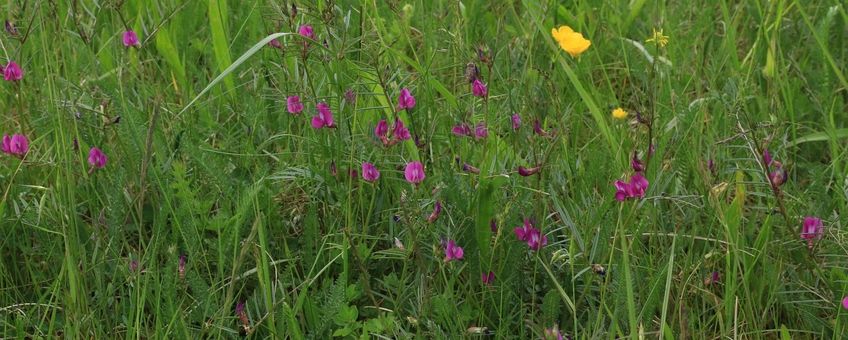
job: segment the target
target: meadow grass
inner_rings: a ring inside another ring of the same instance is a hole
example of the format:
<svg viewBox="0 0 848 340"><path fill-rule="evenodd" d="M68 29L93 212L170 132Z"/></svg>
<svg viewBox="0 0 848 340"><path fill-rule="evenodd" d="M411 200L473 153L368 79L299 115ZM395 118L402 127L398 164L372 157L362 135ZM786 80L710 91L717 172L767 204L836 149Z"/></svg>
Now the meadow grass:
<svg viewBox="0 0 848 340"><path fill-rule="evenodd" d="M28 137L28 153L0 157L0 337L5 338L409 338L542 338L557 329L576 338L843 338L846 333L847 254L848 172L848 10L842 1L533 1L444 0L332 1L202 0L34 1L0 3L9 25L0 36L0 66L15 60L24 71L22 79L0 83L3 134ZM592 46L575 56L562 49L550 30L565 25L583 34ZM403 121L412 138L384 143L374 133L379 120ZM614 182L640 176L648 181L647 190L618 202ZM333 127L313 128L317 103L326 103L334 116ZM822 218L823 234L802 238L805 216ZM420 160L426 177L418 184L408 183L407 164ZM489 94L475 97L468 70L476 68ZM109 160L102 169L88 162L90 147L101 148ZM398 95L405 87L417 100L413 109L398 109ZM535 246L516 231L527 220L538 232ZM381 174L376 181L363 180L362 162L372 163ZM300 96L303 113L288 113L287 97ZM138 33L139 46L123 46L125 30ZM457 136L451 129L466 123L472 136ZM314 28L313 39L298 33L305 24ZM616 107L628 112L624 119L613 118ZM459 258L449 240L464 250Z"/></svg>

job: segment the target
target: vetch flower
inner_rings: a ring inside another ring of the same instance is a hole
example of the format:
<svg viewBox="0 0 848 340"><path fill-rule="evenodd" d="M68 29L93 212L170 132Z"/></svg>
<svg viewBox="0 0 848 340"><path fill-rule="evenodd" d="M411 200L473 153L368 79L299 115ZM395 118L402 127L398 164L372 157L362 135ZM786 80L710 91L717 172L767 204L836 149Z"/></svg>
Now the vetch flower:
<svg viewBox="0 0 848 340"><path fill-rule="evenodd" d="M467 163L463 163L462 170L463 168L463 171L474 174L478 174L480 173L480 169L473 166Z"/></svg>
<svg viewBox="0 0 848 340"><path fill-rule="evenodd" d="M493 284L495 279L495 275L493 271L489 271L488 273L482 273L481 276L481 280L483 284L487 285L491 285Z"/></svg>
<svg viewBox="0 0 848 340"><path fill-rule="evenodd" d="M472 84L472 92L474 96L481 97L487 97L488 93L488 90L486 84L485 84L481 81L479 79L475 79Z"/></svg>
<svg viewBox="0 0 848 340"><path fill-rule="evenodd" d="M528 236L526 241L529 247L533 250L537 251L547 244L547 237L542 234L540 230L534 228L530 232Z"/></svg>
<svg viewBox="0 0 848 340"><path fill-rule="evenodd" d="M848 310L848 296L845 296L842 301L842 305L844 309Z"/></svg>
<svg viewBox="0 0 848 340"><path fill-rule="evenodd" d="M636 172L631 178L629 182L618 180L614 181L614 186L616 189L615 199L618 201L624 201L631 198L643 198L648 187L649 183L645 177L640 172Z"/></svg>
<svg viewBox="0 0 848 340"><path fill-rule="evenodd" d="M614 109L612 112L612 116L616 119L624 119L626 118L628 114L626 111L619 107L619 108Z"/></svg>
<svg viewBox="0 0 848 340"><path fill-rule="evenodd" d="M453 240L448 240L444 247L445 257L444 261L447 262L455 260L463 260L464 252L462 248L456 245L456 242Z"/></svg>
<svg viewBox="0 0 848 340"><path fill-rule="evenodd" d="M23 135L19 134L13 134L11 137L7 135L3 135L2 146L2 151L4 153L21 157L28 153L29 149L29 142L27 138Z"/></svg>
<svg viewBox="0 0 848 340"><path fill-rule="evenodd" d="M374 131L375 136L380 139L383 143L384 145L388 145L389 144L388 137L388 125L385 119L381 119L377 124Z"/></svg>
<svg viewBox="0 0 848 340"><path fill-rule="evenodd" d="M241 321L243 329L246 331L244 332L249 332L250 328L250 322L247 314L245 310L245 302L240 302L236 305L235 309L235 313Z"/></svg>
<svg viewBox="0 0 848 340"><path fill-rule="evenodd" d="M436 221L438 218L442 210L442 206L440 201L437 200L434 205L434 209L427 219L428 223L432 223Z"/></svg>
<svg viewBox="0 0 848 340"><path fill-rule="evenodd" d="M270 46L277 49L282 49L283 47L282 43L277 39L274 39L268 42L269 47Z"/></svg>
<svg viewBox="0 0 848 340"><path fill-rule="evenodd" d="M492 233L497 233L498 229L498 227L497 223L495 219L491 219L490 224L490 229Z"/></svg>
<svg viewBox="0 0 848 340"><path fill-rule="evenodd" d="M465 73L466 79L469 83L473 83L475 80L479 79L480 73L479 69L476 65L475 63L471 62L467 64Z"/></svg>
<svg viewBox="0 0 848 340"><path fill-rule="evenodd" d="M411 139L411 135L409 131L405 126L402 120L396 119L392 133L397 140L402 141Z"/></svg>
<svg viewBox="0 0 848 340"><path fill-rule="evenodd" d="M638 154L634 151L633 155L631 159L631 166L634 171L639 172L644 171L645 167L641 160L638 158Z"/></svg>
<svg viewBox="0 0 848 340"><path fill-rule="evenodd" d="M778 187L785 183L787 179L787 175L785 170L780 162L775 161L775 170L769 174L769 179L772 184L776 187Z"/></svg>
<svg viewBox="0 0 848 340"><path fill-rule="evenodd" d="M140 42L138 37L136 33L132 30L129 30L124 32L122 38L122 42L125 47L136 47L140 46Z"/></svg>
<svg viewBox="0 0 848 340"><path fill-rule="evenodd" d="M538 166L530 168L526 168L523 166L519 166L518 168L518 172L520 176L526 177L531 176L539 172L542 166Z"/></svg>
<svg viewBox="0 0 848 340"><path fill-rule="evenodd" d="M13 61L9 61L9 62L3 69L3 73L5 81L12 81L12 82L21 80L23 76L23 71L17 63Z"/></svg>
<svg viewBox="0 0 848 340"><path fill-rule="evenodd" d="M541 123L539 120L535 120L533 126L534 133L541 136L548 136L548 133L542 129Z"/></svg>
<svg viewBox="0 0 848 340"><path fill-rule="evenodd" d="M178 275L181 280L185 280L186 269L187 257L184 253L182 256L181 254L179 258L178 269Z"/></svg>
<svg viewBox="0 0 848 340"><path fill-rule="evenodd" d="M288 96L286 101L287 103L287 111L292 114L300 114L304 108L303 105L300 100L300 97L296 95L292 95L294 96Z"/></svg>
<svg viewBox="0 0 848 340"><path fill-rule="evenodd" d="M328 105L323 102L319 102L316 107L317 107L318 114L311 119L312 127L316 129L320 129L325 127L330 128L335 128L333 116Z"/></svg>
<svg viewBox="0 0 848 340"><path fill-rule="evenodd" d="M514 232L517 238L522 241L527 241L529 235L534 228L531 221L529 219L525 219L523 225L519 227L514 228Z"/></svg>
<svg viewBox="0 0 848 340"><path fill-rule="evenodd" d="M462 124L455 125L451 130L454 135L459 136L470 136L472 133L471 129L469 125L465 123L460 123Z"/></svg>
<svg viewBox="0 0 848 340"><path fill-rule="evenodd" d="M344 94L345 99L347 102L348 103L352 105L355 104L356 100L356 92L352 89L350 88L346 90Z"/></svg>
<svg viewBox="0 0 848 340"><path fill-rule="evenodd" d="M92 166L92 170L97 169L104 168L108 160L108 158L103 151L96 147L92 147L89 152L88 163Z"/></svg>
<svg viewBox="0 0 848 340"><path fill-rule="evenodd" d="M362 178L366 181L370 182L374 182L378 180L380 176L380 173L373 164L365 161L362 165Z"/></svg>
<svg viewBox="0 0 848 340"><path fill-rule="evenodd" d="M519 129L521 125L521 119L519 114L517 113L516 113L512 115L511 120L512 124L512 128L515 130Z"/></svg>
<svg viewBox="0 0 848 340"><path fill-rule="evenodd" d="M812 249L814 241L821 238L823 234L823 224L820 218L811 216L804 217L803 224L801 234L800 233L801 238L807 240L808 248Z"/></svg>
<svg viewBox="0 0 848 340"><path fill-rule="evenodd" d="M767 167L772 165L773 161L773 159L768 149L765 149L764 148L762 157L764 162Z"/></svg>
<svg viewBox="0 0 848 340"><path fill-rule="evenodd" d="M406 110L414 108L416 104L416 100L415 99L407 88L403 88L400 92L398 99L398 105L397 103L398 110Z"/></svg>
<svg viewBox="0 0 848 340"><path fill-rule="evenodd" d="M481 122L476 125L475 130L475 138L478 139L483 139L487 137L488 137L488 130L485 124Z"/></svg>
<svg viewBox="0 0 848 340"><path fill-rule="evenodd" d="M720 279L720 276L718 271L714 271L704 280L704 284L708 286L711 285L718 283Z"/></svg>
<svg viewBox="0 0 848 340"><path fill-rule="evenodd" d="M425 178L424 168L422 163L418 161L414 161L407 164L404 171L405 178L408 182L413 184L417 186L417 185L421 183Z"/></svg>
<svg viewBox="0 0 848 340"><path fill-rule="evenodd" d="M582 34L574 31L573 29L568 26L560 26L557 30L557 28L552 29L552 36L559 44L561 48L573 57L577 57L588 49L591 45L591 41L584 38Z"/></svg>
<svg viewBox="0 0 848 340"><path fill-rule="evenodd" d="M316 39L313 28L311 25L302 25L298 28L298 32L301 36L314 40Z"/></svg>

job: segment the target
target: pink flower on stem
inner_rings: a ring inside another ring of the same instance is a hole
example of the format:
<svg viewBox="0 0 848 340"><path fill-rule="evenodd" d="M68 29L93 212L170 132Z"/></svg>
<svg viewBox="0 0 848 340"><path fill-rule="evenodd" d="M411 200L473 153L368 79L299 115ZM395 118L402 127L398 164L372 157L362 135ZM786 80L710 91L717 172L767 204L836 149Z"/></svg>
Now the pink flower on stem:
<svg viewBox="0 0 848 340"><path fill-rule="evenodd" d="M235 310L235 312L237 316L240 320L242 324L243 329L247 332L250 328L250 323L249 318L245 310L245 302L240 302L236 305Z"/></svg>
<svg viewBox="0 0 848 340"><path fill-rule="evenodd" d="M640 172L636 172L631 178L629 182L618 180L614 181L614 186L616 189L615 199L618 201L624 201L633 198L643 198L648 187L649 183L645 177Z"/></svg>
<svg viewBox="0 0 848 340"><path fill-rule="evenodd" d="M823 234L823 224L820 218L811 216L804 217L803 224L801 234L800 233L801 238L807 240L808 248L812 249L814 241L821 238Z"/></svg>
<svg viewBox="0 0 848 340"><path fill-rule="evenodd" d="M481 81L479 79L475 79L473 83L472 84L472 92L474 96L479 97L487 97L488 93L488 90L486 84L485 84Z"/></svg>
<svg viewBox="0 0 848 340"><path fill-rule="evenodd" d="M767 167L772 165L773 161L773 159L768 149L765 149L764 148L762 157L764 162Z"/></svg>
<svg viewBox="0 0 848 340"><path fill-rule="evenodd" d="M416 100L415 99L407 88L403 88L400 92L398 99L398 105L397 103L398 110L406 110L414 108L416 104Z"/></svg>
<svg viewBox="0 0 848 340"><path fill-rule="evenodd" d="M462 248L456 245L456 242L453 240L449 240L444 247L445 257L444 261L447 262L455 260L463 260L464 252Z"/></svg>
<svg viewBox="0 0 848 340"><path fill-rule="evenodd" d="M300 97L296 95L292 96L288 96L286 101L287 103L287 111L292 114L300 114L304 108L303 105L300 100Z"/></svg>
<svg viewBox="0 0 848 340"><path fill-rule="evenodd" d="M485 124L481 122L476 125L474 134L476 139L482 139L488 137L488 130Z"/></svg>
<svg viewBox="0 0 848 340"><path fill-rule="evenodd" d="M108 160L108 158L103 151L96 147L92 147L89 152L88 162L92 167L92 171L95 169L99 169L104 168Z"/></svg>
<svg viewBox="0 0 848 340"><path fill-rule="evenodd" d="M519 114L517 113L516 113L511 116L512 127L514 130L518 130L520 128L521 124L521 119Z"/></svg>
<svg viewBox="0 0 848 340"><path fill-rule="evenodd" d="M140 46L140 42L137 34L132 30L129 30L124 32L122 38L122 42L125 47L136 47Z"/></svg>
<svg viewBox="0 0 848 340"><path fill-rule="evenodd" d="M380 173L373 164L366 162L362 163L362 176L364 180L370 182L374 182L378 180L380 176Z"/></svg>
<svg viewBox="0 0 848 340"><path fill-rule="evenodd" d="M283 47L282 43L277 39L274 39L268 42L269 47L270 46L277 49L282 49Z"/></svg>
<svg viewBox="0 0 848 340"><path fill-rule="evenodd" d="M542 166L538 166L530 168L526 168L523 166L519 166L518 168L518 172L520 176L526 177L531 176L539 172Z"/></svg>
<svg viewBox="0 0 848 340"><path fill-rule="evenodd" d="M494 282L495 278L495 274L492 270L487 273L482 273L481 276L481 280L483 284L488 285L492 285Z"/></svg>
<svg viewBox="0 0 848 340"><path fill-rule="evenodd" d="M638 154L634 151L633 155L631 159L631 166L634 171L639 172L644 171L645 167L642 161L638 158Z"/></svg>
<svg viewBox="0 0 848 340"><path fill-rule="evenodd" d="M392 133L395 138L400 141L403 141L411 139L411 135L408 129L404 125L403 121L399 119L396 119Z"/></svg>
<svg viewBox="0 0 848 340"><path fill-rule="evenodd" d="M547 237L542 234L540 230L533 228L527 237L527 245L533 250L537 251L547 244Z"/></svg>
<svg viewBox="0 0 848 340"><path fill-rule="evenodd" d="M541 123L539 120L535 120L533 126L534 133L541 136L548 136L548 134L547 132L543 130Z"/></svg>
<svg viewBox="0 0 848 340"><path fill-rule="evenodd" d="M514 232L517 238L522 241L527 241L529 235L534 228L531 221L529 219L525 219L523 225L519 227L514 228Z"/></svg>
<svg viewBox="0 0 848 340"><path fill-rule="evenodd" d="M29 149L29 142L27 138L23 135L19 134L13 134L11 137L7 135L3 135L2 146L2 151L4 153L21 157L28 153Z"/></svg>
<svg viewBox="0 0 848 340"><path fill-rule="evenodd" d="M17 63L13 61L9 61L9 62L3 69L3 75L5 80L14 82L22 79L23 75L23 71Z"/></svg>
<svg viewBox="0 0 848 340"><path fill-rule="evenodd" d="M316 39L313 28L311 25L301 25L298 30L298 32L301 36L314 40Z"/></svg>
<svg viewBox="0 0 848 340"><path fill-rule="evenodd" d="M469 136L473 134L469 125L465 123L460 123L462 124L455 125L451 130L454 135L459 136Z"/></svg>
<svg viewBox="0 0 848 340"><path fill-rule="evenodd" d="M405 178L408 182L413 184L417 186L417 185L421 183L425 178L424 168L422 163L418 161L414 161L407 164L404 171Z"/></svg>
<svg viewBox="0 0 848 340"><path fill-rule="evenodd" d="M842 302L842 307L847 310L848 310L848 296L844 296Z"/></svg>
<svg viewBox="0 0 848 340"><path fill-rule="evenodd" d="M775 166L775 170L769 174L769 179L772 184L776 187L783 185L787 180L787 176L786 172L782 166L781 162L774 161Z"/></svg>
<svg viewBox="0 0 848 340"><path fill-rule="evenodd" d="M186 269L187 257L184 253L182 256L181 254L179 258L178 269L178 275L181 280L185 280Z"/></svg>
<svg viewBox="0 0 848 340"><path fill-rule="evenodd" d="M336 127L334 123L333 115L328 105L323 102L319 102L316 107L318 112L317 115L313 117L311 123L313 128L320 129L325 127L330 128L334 128Z"/></svg>
<svg viewBox="0 0 848 340"><path fill-rule="evenodd" d="M381 119L377 124L374 131L375 136L382 141L385 146L389 146L388 131L389 131L388 124L385 119Z"/></svg>
<svg viewBox="0 0 848 340"><path fill-rule="evenodd" d="M437 200L434 205L434 209L427 219L428 223L432 223L436 221L438 218L442 210L442 206L440 202L440 201Z"/></svg>

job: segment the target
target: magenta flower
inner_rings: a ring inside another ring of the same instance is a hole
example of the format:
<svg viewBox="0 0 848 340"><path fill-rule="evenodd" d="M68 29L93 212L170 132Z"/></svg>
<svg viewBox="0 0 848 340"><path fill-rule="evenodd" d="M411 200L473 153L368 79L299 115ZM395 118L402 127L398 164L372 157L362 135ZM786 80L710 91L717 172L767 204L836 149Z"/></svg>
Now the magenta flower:
<svg viewBox="0 0 848 340"><path fill-rule="evenodd" d="M716 169L714 160L713 159L709 159L707 162L707 167L709 171L713 174L717 173L716 172Z"/></svg>
<svg viewBox="0 0 848 340"><path fill-rule="evenodd" d="M772 165L773 161L773 159L768 149L765 149L764 148L762 157L764 162L767 167Z"/></svg>
<svg viewBox="0 0 848 340"><path fill-rule="evenodd" d="M460 123L462 124L455 125L451 130L454 135L459 136L469 136L473 134L469 125L465 123Z"/></svg>
<svg viewBox="0 0 848 340"><path fill-rule="evenodd" d="M287 111L292 114L300 114L302 111L304 107L300 100L300 97L296 95L292 95L294 96L288 96L287 99Z"/></svg>
<svg viewBox="0 0 848 340"><path fill-rule="evenodd" d="M497 223L495 219L492 219L490 222L490 229L492 233L497 233L498 229L498 227Z"/></svg>
<svg viewBox="0 0 848 340"><path fill-rule="evenodd" d="M528 236L526 241L529 247L533 250L537 251L547 244L547 238L545 235L541 234L540 230L534 228L530 232Z"/></svg>
<svg viewBox="0 0 848 340"><path fill-rule="evenodd" d="M274 48L280 49L284 48L283 47L282 43L278 40L276 39L274 39L270 41L269 40L268 45Z"/></svg>
<svg viewBox="0 0 848 340"><path fill-rule="evenodd" d="M542 166L538 166L530 168L526 168L522 166L518 166L518 174L524 177L531 176L539 172Z"/></svg>
<svg viewBox="0 0 848 340"><path fill-rule="evenodd" d="M493 284L495 279L495 275L493 271L489 271L488 273L482 273L481 276L481 280L483 284L487 285L491 285Z"/></svg>
<svg viewBox="0 0 848 340"><path fill-rule="evenodd" d="M355 103L357 95L355 91L352 89L350 88L346 90L344 94L345 99L347 102L348 103L352 105Z"/></svg>
<svg viewBox="0 0 848 340"><path fill-rule="evenodd" d="M138 37L136 33L132 30L128 30L123 33L122 40L124 46L127 47L136 47L140 46L140 42Z"/></svg>
<svg viewBox="0 0 848 340"><path fill-rule="evenodd" d="M442 206L440 202L440 201L437 200L434 205L434 209L427 219L428 223L432 223L436 221L438 218L442 210Z"/></svg>
<svg viewBox="0 0 848 340"><path fill-rule="evenodd" d="M381 119L378 123L375 128L374 133L377 138L381 140L384 145L387 146L389 145L388 134L388 125L385 119Z"/></svg>
<svg viewBox="0 0 848 340"><path fill-rule="evenodd" d="M448 240L447 244L444 247L445 257L444 261L447 262L455 260L463 260L464 252L462 248L456 245L456 242L453 240Z"/></svg>
<svg viewBox="0 0 848 340"><path fill-rule="evenodd" d="M848 310L848 296L845 296L842 301L842 305L844 309Z"/></svg>
<svg viewBox="0 0 848 340"><path fill-rule="evenodd" d="M3 73L5 81L20 81L23 76L23 71L18 64L13 61L9 61L9 62L3 69Z"/></svg>
<svg viewBox="0 0 848 340"><path fill-rule="evenodd" d="M534 122L533 129L535 134L542 136L546 136L549 134L545 131L544 131L539 120L535 120Z"/></svg>
<svg viewBox="0 0 848 340"><path fill-rule="evenodd" d="M29 149L29 144L28 140L24 135L18 134L13 134L11 137L7 135L3 135L2 146L2 152L7 154L14 155L21 157L28 153Z"/></svg>
<svg viewBox="0 0 848 340"><path fill-rule="evenodd" d="M183 280L185 279L186 269L187 257L185 254L181 255L180 255L179 259L178 270L178 274L180 279Z"/></svg>
<svg viewBox="0 0 848 340"><path fill-rule="evenodd" d="M808 248L812 249L814 241L821 238L823 234L823 224L820 218L816 217L808 216L804 218L802 230L800 235L802 239L807 240Z"/></svg>
<svg viewBox="0 0 848 340"><path fill-rule="evenodd" d="M398 118L395 122L394 127L392 133L397 140L402 141L411 139L411 135L409 131L405 126L402 120Z"/></svg>
<svg viewBox="0 0 848 340"><path fill-rule="evenodd" d="M334 128L336 127L334 123L333 115L328 105L323 102L319 102L316 107L317 107L318 114L312 118L311 124L314 129L320 129L325 127L330 128Z"/></svg>
<svg viewBox="0 0 848 340"><path fill-rule="evenodd" d="M640 172L636 172L631 178L629 182L618 180L614 181L614 186L616 189L615 199L618 201L623 201L632 198L643 198L648 187L649 183L645 177Z"/></svg>
<svg viewBox="0 0 848 340"><path fill-rule="evenodd" d="M482 139L488 137L488 130L485 124L481 122L476 125L474 134L476 139Z"/></svg>
<svg viewBox="0 0 848 340"><path fill-rule="evenodd" d="M519 114L517 113L516 113L512 115L511 120L512 124L512 128L515 130L519 129L521 125L521 119Z"/></svg>
<svg viewBox="0 0 848 340"><path fill-rule="evenodd" d="M486 84L485 84L481 81L479 79L475 79L473 83L472 84L472 92L474 96L481 97L486 97L488 94L488 90Z"/></svg>
<svg viewBox="0 0 848 340"><path fill-rule="evenodd" d="M406 110L414 108L416 104L416 100L415 99L407 88L403 88L400 92L398 99L398 105L397 103L398 110Z"/></svg>
<svg viewBox="0 0 848 340"><path fill-rule="evenodd" d="M370 182L374 182L378 180L380 176L380 173L373 164L366 162L362 163L362 176L364 180Z"/></svg>
<svg viewBox="0 0 848 340"><path fill-rule="evenodd" d="M769 174L769 179L772 184L776 187L778 187L785 183L787 179L787 175L786 172L780 163L781 162L774 161L775 166L775 170Z"/></svg>
<svg viewBox="0 0 848 340"><path fill-rule="evenodd" d="M93 166L92 170L96 168L104 168L107 162L108 158L103 151L96 147L91 147L88 158L88 163Z"/></svg>
<svg viewBox="0 0 848 340"><path fill-rule="evenodd" d="M638 157L637 153L634 151L633 155L631 159L631 166L634 171L639 172L644 171L645 167L641 160Z"/></svg>
<svg viewBox="0 0 848 340"><path fill-rule="evenodd" d="M407 164L404 171L405 179L409 182L416 185L420 184L425 178L424 168L422 163L418 161L414 161Z"/></svg>
<svg viewBox="0 0 848 340"><path fill-rule="evenodd" d="M298 30L298 33L302 36L310 39L315 40L315 36L313 28L311 25L301 25Z"/></svg>
<svg viewBox="0 0 848 340"><path fill-rule="evenodd" d="M250 328L250 323L249 318L245 310L245 302L240 302L236 305L235 310L235 312L237 316L240 320L242 324L243 329L247 332Z"/></svg>
<svg viewBox="0 0 848 340"><path fill-rule="evenodd" d="M136 272L138 269L138 264L137 260L131 260L129 264L129 271L132 272Z"/></svg>
<svg viewBox="0 0 848 340"><path fill-rule="evenodd" d="M522 241L527 241L529 235L534 228L531 221L529 219L525 219L523 225L519 227L514 228L514 232L517 238Z"/></svg>

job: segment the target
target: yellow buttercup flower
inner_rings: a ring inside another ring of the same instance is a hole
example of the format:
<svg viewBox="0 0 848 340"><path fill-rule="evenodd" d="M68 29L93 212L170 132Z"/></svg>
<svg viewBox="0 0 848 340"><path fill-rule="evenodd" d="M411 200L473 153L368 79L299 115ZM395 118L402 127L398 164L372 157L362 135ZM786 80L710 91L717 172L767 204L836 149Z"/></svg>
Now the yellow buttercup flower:
<svg viewBox="0 0 848 340"><path fill-rule="evenodd" d="M648 42L652 42L656 43L659 47L664 47L668 44L669 40L669 37L664 35L663 32L663 28L658 31L654 28L652 34L650 38L645 41Z"/></svg>
<svg viewBox="0 0 848 340"><path fill-rule="evenodd" d="M626 111L619 107L619 108L614 109L612 112L612 116L617 119L624 119L626 118L628 114Z"/></svg>
<svg viewBox="0 0 848 340"><path fill-rule="evenodd" d="M552 36L559 44L561 48L573 57L577 57L578 56L589 48L591 44L590 40L585 39L581 33L575 31L568 26L559 26L561 27L552 29Z"/></svg>

